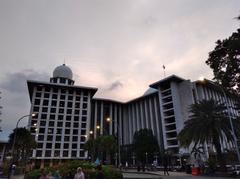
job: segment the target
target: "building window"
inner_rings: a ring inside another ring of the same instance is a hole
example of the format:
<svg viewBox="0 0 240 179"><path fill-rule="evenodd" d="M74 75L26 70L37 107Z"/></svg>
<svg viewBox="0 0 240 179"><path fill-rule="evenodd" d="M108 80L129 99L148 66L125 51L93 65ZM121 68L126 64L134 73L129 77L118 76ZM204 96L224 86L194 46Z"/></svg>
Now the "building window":
<svg viewBox="0 0 240 179"><path fill-rule="evenodd" d="M83 109L86 109L87 107L87 103L83 103Z"/></svg>
<svg viewBox="0 0 240 179"><path fill-rule="evenodd" d="M65 100L65 95L61 95L60 98L61 100Z"/></svg>
<svg viewBox="0 0 240 179"><path fill-rule="evenodd" d="M73 100L73 96L68 96L68 100Z"/></svg>
<svg viewBox="0 0 240 179"><path fill-rule="evenodd" d="M52 141L53 140L53 136L49 135L47 137L47 141Z"/></svg>
<svg viewBox="0 0 240 179"><path fill-rule="evenodd" d="M73 136L72 139L72 141L78 141L78 136Z"/></svg>
<svg viewBox="0 0 240 179"><path fill-rule="evenodd" d="M61 141L61 136L56 136L56 141Z"/></svg>
<svg viewBox="0 0 240 179"><path fill-rule="evenodd" d="M59 129L57 129L57 134L62 134L62 129L57 128ZM58 127L59 127L59 126L58 125Z"/></svg>
<svg viewBox="0 0 240 179"><path fill-rule="evenodd" d="M86 130L81 130L81 135L86 135Z"/></svg>
<svg viewBox="0 0 240 179"><path fill-rule="evenodd" d="M73 90L69 90L69 94L73 94Z"/></svg>
<svg viewBox="0 0 240 179"><path fill-rule="evenodd" d="M63 120L63 115L58 115L58 120Z"/></svg>
<svg viewBox="0 0 240 179"><path fill-rule="evenodd" d="M85 110L83 110L82 113L82 115L87 115L87 111Z"/></svg>
<svg viewBox="0 0 240 179"><path fill-rule="evenodd" d="M49 87L45 87L45 92L50 92L50 88Z"/></svg>
<svg viewBox="0 0 240 179"><path fill-rule="evenodd" d="M62 127L63 126L63 122L58 122L57 125L57 127Z"/></svg>
<svg viewBox="0 0 240 179"><path fill-rule="evenodd" d="M66 151L63 151L63 157L68 157L68 151L64 150Z"/></svg>
<svg viewBox="0 0 240 179"><path fill-rule="evenodd" d="M38 143L37 146L37 148L43 148L43 143Z"/></svg>
<svg viewBox="0 0 240 179"><path fill-rule="evenodd" d="M49 127L54 127L54 121L49 121Z"/></svg>
<svg viewBox="0 0 240 179"><path fill-rule="evenodd" d="M36 93L36 97L41 97L41 93Z"/></svg>
<svg viewBox="0 0 240 179"><path fill-rule="evenodd" d="M48 102L50 101L47 100L43 100L43 104L44 106L48 106Z"/></svg>
<svg viewBox="0 0 240 179"><path fill-rule="evenodd" d="M74 157L78 156L77 155L77 151L72 151L72 152L71 156Z"/></svg>
<svg viewBox="0 0 240 179"><path fill-rule="evenodd" d="M52 97L52 99L57 99L58 95L57 94L53 94Z"/></svg>
<svg viewBox="0 0 240 179"><path fill-rule="evenodd" d="M65 94L66 93L66 89L61 89L61 93Z"/></svg>
<svg viewBox="0 0 240 179"><path fill-rule="evenodd" d="M51 157L51 150L46 150L45 153L45 157Z"/></svg>
<svg viewBox="0 0 240 179"><path fill-rule="evenodd" d="M51 107L52 106L56 107L57 105L57 101L53 100L51 103Z"/></svg>
<svg viewBox="0 0 240 179"><path fill-rule="evenodd" d="M65 129L65 134L70 134L70 129Z"/></svg>
<svg viewBox="0 0 240 179"><path fill-rule="evenodd" d="M74 121L79 121L79 116L74 116Z"/></svg>
<svg viewBox="0 0 240 179"><path fill-rule="evenodd" d="M47 114L42 114L41 117L41 119L46 119L47 118Z"/></svg>
<svg viewBox="0 0 240 179"><path fill-rule="evenodd" d="M70 127L71 125L71 123L70 122L66 122L65 125L66 127Z"/></svg>
<svg viewBox="0 0 240 179"><path fill-rule="evenodd" d="M75 108L80 108L80 103L75 103Z"/></svg>
<svg viewBox="0 0 240 179"><path fill-rule="evenodd" d="M78 128L79 126L79 124L75 122L74 124L74 128Z"/></svg>
<svg viewBox="0 0 240 179"><path fill-rule="evenodd" d="M74 135L77 135L78 134L78 130L76 129L74 129L73 132Z"/></svg>
<svg viewBox="0 0 240 179"><path fill-rule="evenodd" d="M34 105L40 105L40 99L35 99Z"/></svg>
<svg viewBox="0 0 240 179"><path fill-rule="evenodd" d="M33 108L33 112L39 112L39 107L34 106L36 107Z"/></svg>
<svg viewBox="0 0 240 179"><path fill-rule="evenodd" d="M68 143L64 143L64 149L68 149L69 148L69 144Z"/></svg>
<svg viewBox="0 0 240 179"><path fill-rule="evenodd" d="M83 101L86 102L88 101L88 97L83 97Z"/></svg>
<svg viewBox="0 0 240 179"><path fill-rule="evenodd" d="M66 120L69 121L71 121L71 116L66 116Z"/></svg>
<svg viewBox="0 0 240 179"><path fill-rule="evenodd" d="M80 111L79 110L75 110L75 115L78 115Z"/></svg>
<svg viewBox="0 0 240 179"><path fill-rule="evenodd" d="M64 101L60 101L59 105L60 107L64 107L65 106L65 102Z"/></svg>
<svg viewBox="0 0 240 179"><path fill-rule="evenodd" d="M84 151L80 151L80 157L84 157L85 156L85 152Z"/></svg>
<svg viewBox="0 0 240 179"><path fill-rule="evenodd" d="M86 122L86 118L87 119L84 115L82 118L82 122Z"/></svg>
<svg viewBox="0 0 240 179"><path fill-rule="evenodd" d="M55 143L55 147L56 149L60 149L61 144L59 143Z"/></svg>
<svg viewBox="0 0 240 179"><path fill-rule="evenodd" d="M56 113L56 108L51 108L50 112L52 113Z"/></svg>
<svg viewBox="0 0 240 179"><path fill-rule="evenodd" d="M49 128L48 130L48 134L53 134L54 129L53 128Z"/></svg>
<svg viewBox="0 0 240 179"><path fill-rule="evenodd" d="M72 112L72 110L71 109L67 109L67 114L71 114Z"/></svg>
<svg viewBox="0 0 240 179"><path fill-rule="evenodd" d="M58 89L57 88L53 88L53 93L58 93Z"/></svg>
<svg viewBox="0 0 240 179"><path fill-rule="evenodd" d="M47 143L46 146L46 148L49 148L47 149L52 148L52 143Z"/></svg>
<svg viewBox="0 0 240 179"><path fill-rule="evenodd" d="M60 151L59 150L55 150L54 153L54 157L59 157L60 155ZM59 146L59 148L60 148L60 147Z"/></svg>
<svg viewBox="0 0 240 179"><path fill-rule="evenodd" d="M43 107L42 110L42 112L47 112L48 110L48 108L47 107Z"/></svg>
<svg viewBox="0 0 240 179"><path fill-rule="evenodd" d="M40 121L40 126L43 127L46 125L46 121Z"/></svg>
<svg viewBox="0 0 240 179"><path fill-rule="evenodd" d="M86 123L82 123L81 127L84 128L86 128Z"/></svg>
<svg viewBox="0 0 240 179"><path fill-rule="evenodd" d="M72 102L68 102L67 106L68 108L72 108Z"/></svg>
<svg viewBox="0 0 240 179"><path fill-rule="evenodd" d="M44 139L44 135L39 135L38 137L38 141L43 141Z"/></svg>
<svg viewBox="0 0 240 179"><path fill-rule="evenodd" d="M64 113L64 109L62 108L60 108L59 111L59 113Z"/></svg>
<svg viewBox="0 0 240 179"><path fill-rule="evenodd" d="M37 150L36 153L36 157L42 157L42 151L41 150Z"/></svg>
<svg viewBox="0 0 240 179"><path fill-rule="evenodd" d="M77 149L77 143L72 143L72 149Z"/></svg>
<svg viewBox="0 0 240 179"><path fill-rule="evenodd" d="M55 115L51 114L50 117L50 119L55 119ZM51 110L52 110L52 109L51 108Z"/></svg>
<svg viewBox="0 0 240 179"><path fill-rule="evenodd" d="M45 93L44 96L44 98L49 98L49 93Z"/></svg>
<svg viewBox="0 0 240 179"><path fill-rule="evenodd" d="M39 133L45 133L45 128L40 128L39 131Z"/></svg>
<svg viewBox="0 0 240 179"><path fill-rule="evenodd" d="M64 136L64 141L69 141L70 139L70 137L68 136Z"/></svg>
<svg viewBox="0 0 240 179"><path fill-rule="evenodd" d="M76 96L76 101L80 101L80 96Z"/></svg>

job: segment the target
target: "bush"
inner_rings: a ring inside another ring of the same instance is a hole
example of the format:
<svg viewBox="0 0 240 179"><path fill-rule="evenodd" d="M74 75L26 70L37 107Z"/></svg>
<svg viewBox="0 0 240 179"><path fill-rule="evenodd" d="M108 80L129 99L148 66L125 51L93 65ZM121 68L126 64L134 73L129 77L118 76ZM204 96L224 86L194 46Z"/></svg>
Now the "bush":
<svg viewBox="0 0 240 179"><path fill-rule="evenodd" d="M44 170L46 173L47 174L49 172L53 172L57 170L60 172L61 176L65 176L66 174L70 172L75 173L77 168L80 167L82 167L86 179L95 179L98 171L96 169L94 165L90 163L76 160L75 160L63 164L59 166L44 168ZM103 173L105 174L106 178L107 179L122 179L123 177L120 171L117 170L111 166L103 166ZM35 169L25 175L25 179L38 179L41 174L41 170L39 169Z"/></svg>

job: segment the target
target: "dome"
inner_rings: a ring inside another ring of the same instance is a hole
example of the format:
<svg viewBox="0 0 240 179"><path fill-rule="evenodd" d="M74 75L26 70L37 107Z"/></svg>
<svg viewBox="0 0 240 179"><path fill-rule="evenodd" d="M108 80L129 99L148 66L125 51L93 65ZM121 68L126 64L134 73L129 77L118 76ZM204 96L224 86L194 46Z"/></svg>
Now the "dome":
<svg viewBox="0 0 240 179"><path fill-rule="evenodd" d="M59 77L68 79L72 79L73 75L72 71L69 67L64 64L62 65L61 65L55 68L53 72L53 78Z"/></svg>
<svg viewBox="0 0 240 179"><path fill-rule="evenodd" d="M157 91L157 90L153 88L149 88L144 92L143 96L148 95Z"/></svg>

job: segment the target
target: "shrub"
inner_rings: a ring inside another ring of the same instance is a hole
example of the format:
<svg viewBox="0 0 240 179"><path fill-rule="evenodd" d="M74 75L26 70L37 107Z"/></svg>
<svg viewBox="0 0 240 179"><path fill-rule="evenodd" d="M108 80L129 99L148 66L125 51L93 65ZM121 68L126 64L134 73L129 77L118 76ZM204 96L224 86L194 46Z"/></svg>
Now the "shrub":
<svg viewBox="0 0 240 179"><path fill-rule="evenodd" d="M80 167L82 167L83 171L85 174L85 178L88 179L95 179L98 171L96 170L94 165L90 163L76 160L73 161L67 162L61 165L53 167L44 168L44 170L46 173L51 172L55 172L53 171L59 170L59 171L62 177L63 176L70 172L71 172L75 173L77 168ZM103 166L103 173L105 174L106 178L107 179L122 179L123 177L120 171L117 170L111 166ZM25 175L25 179L38 179L41 174L41 170L40 169L36 169L30 172Z"/></svg>

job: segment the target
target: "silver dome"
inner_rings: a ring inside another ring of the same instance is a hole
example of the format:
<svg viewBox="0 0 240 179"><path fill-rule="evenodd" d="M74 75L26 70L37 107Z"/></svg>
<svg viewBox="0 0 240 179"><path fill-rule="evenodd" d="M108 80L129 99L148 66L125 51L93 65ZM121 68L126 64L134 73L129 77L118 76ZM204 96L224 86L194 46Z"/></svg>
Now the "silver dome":
<svg viewBox="0 0 240 179"><path fill-rule="evenodd" d="M72 71L69 67L64 64L62 65L61 65L55 68L53 72L53 78L59 77L64 78L70 79L72 80L73 75Z"/></svg>

